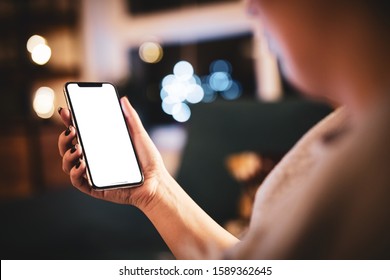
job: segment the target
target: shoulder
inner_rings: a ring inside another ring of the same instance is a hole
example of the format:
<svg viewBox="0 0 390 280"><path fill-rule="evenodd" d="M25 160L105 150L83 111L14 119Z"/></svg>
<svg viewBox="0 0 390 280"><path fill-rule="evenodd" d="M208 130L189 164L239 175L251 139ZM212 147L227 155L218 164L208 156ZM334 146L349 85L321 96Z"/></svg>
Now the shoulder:
<svg viewBox="0 0 390 280"><path fill-rule="evenodd" d="M390 247L390 137L390 119L388 110L382 107L365 119L343 137L341 141L337 141L324 150L324 156L320 157L314 167L307 169L303 180L297 181L300 185L292 186L288 191L274 199L272 203L262 207L262 201L255 201L262 214L254 213L248 233L237 249L237 257L248 258L284 259L291 258L309 259L316 258L376 258L389 257ZM317 134L313 139L318 139L318 135L331 131L344 121L345 115L341 110L318 125L312 135ZM311 143L309 134L297 144L297 148L300 144Z"/></svg>
<svg viewBox="0 0 390 280"><path fill-rule="evenodd" d="M296 144L284 157L281 161L272 171L262 184L256 196L254 215L253 220L255 225L260 219L264 225L264 219L263 210L269 213L270 208L276 208L280 199L289 197L289 193L293 193L304 186L307 180L308 174L312 173L322 161L327 152L324 148L323 139L329 135L333 135L332 138L339 133L346 124L349 116L343 108L339 108L321 121L305 134ZM271 216L266 213L267 218Z"/></svg>

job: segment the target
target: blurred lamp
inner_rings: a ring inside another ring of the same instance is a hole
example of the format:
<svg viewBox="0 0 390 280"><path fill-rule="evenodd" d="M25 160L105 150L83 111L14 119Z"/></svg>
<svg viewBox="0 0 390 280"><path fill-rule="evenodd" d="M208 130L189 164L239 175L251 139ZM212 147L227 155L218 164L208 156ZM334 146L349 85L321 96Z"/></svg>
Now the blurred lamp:
<svg viewBox="0 0 390 280"><path fill-rule="evenodd" d="M38 45L42 44L46 44L46 39L43 37L39 35L33 35L28 39L26 47L29 52L32 53L34 48Z"/></svg>
<svg viewBox="0 0 390 280"><path fill-rule="evenodd" d="M51 56L51 49L47 44L47 42L45 38L41 36L37 35L32 35L27 42L27 49L31 54L32 61L39 65L43 65L47 63L50 60Z"/></svg>
<svg viewBox="0 0 390 280"><path fill-rule="evenodd" d="M204 97L204 91L201 85L201 80L194 72L193 66L188 61L180 61L173 67L173 74L170 74L164 77L161 83L162 87L160 92L160 96L162 100L162 108L165 113L171 115L177 122L184 122L188 121L191 115L191 110L187 103L195 104L201 102Z"/></svg>
<svg viewBox="0 0 390 280"><path fill-rule="evenodd" d="M47 119L51 117L55 111L54 106L54 100L55 96L54 92L51 88L47 87L40 87L36 92L34 97L33 104L33 108L37 115L41 118Z"/></svg>
<svg viewBox="0 0 390 280"><path fill-rule="evenodd" d="M43 65L47 63L50 60L51 56L51 51L50 47L44 44L40 44L35 47L34 48L31 54L31 57L34 62L39 65Z"/></svg>
<svg viewBox="0 0 390 280"><path fill-rule="evenodd" d="M185 81L190 79L193 77L194 71L193 67L189 62L185 61L178 61L180 62L176 63L173 69L173 74L180 80Z"/></svg>
<svg viewBox="0 0 390 280"><path fill-rule="evenodd" d="M139 51L139 55L142 60L147 63L155 63L159 62L162 58L163 56L163 52L162 48L158 43L152 42L145 42L140 46Z"/></svg>

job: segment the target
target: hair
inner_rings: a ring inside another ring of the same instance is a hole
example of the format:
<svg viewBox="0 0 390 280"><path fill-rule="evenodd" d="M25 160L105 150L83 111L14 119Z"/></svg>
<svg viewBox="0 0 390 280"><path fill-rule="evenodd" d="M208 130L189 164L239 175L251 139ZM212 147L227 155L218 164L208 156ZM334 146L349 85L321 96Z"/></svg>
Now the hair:
<svg viewBox="0 0 390 280"><path fill-rule="evenodd" d="M375 23L379 24L378 27L387 28L390 24L390 1L388 0L354 0L356 1L352 1L354 6L355 5L356 5L368 13L368 16L370 16L370 20Z"/></svg>
<svg viewBox="0 0 390 280"><path fill-rule="evenodd" d="M370 25L375 32L382 37L383 42L390 42L390 1L388 0L336 0L332 1L328 1L328 8L331 8L326 12L330 13L336 8L340 9L341 8L346 17L348 12L356 12L356 15L361 16L361 20Z"/></svg>
<svg viewBox="0 0 390 280"><path fill-rule="evenodd" d="M367 22L371 23L373 28L377 34L381 37L382 44L386 45L390 44L390 0L356 0L362 4L361 8L365 10L368 17Z"/></svg>

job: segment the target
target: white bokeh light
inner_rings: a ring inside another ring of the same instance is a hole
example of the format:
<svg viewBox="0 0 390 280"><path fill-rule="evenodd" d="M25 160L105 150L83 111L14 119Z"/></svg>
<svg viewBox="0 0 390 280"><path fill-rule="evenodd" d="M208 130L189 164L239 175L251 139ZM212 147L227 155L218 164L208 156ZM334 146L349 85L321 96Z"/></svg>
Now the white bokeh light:
<svg viewBox="0 0 390 280"><path fill-rule="evenodd" d="M185 61L178 61L180 62L176 63L173 69L173 72L176 77L181 80L186 80L190 79L193 75L194 74L194 70L192 66L189 62Z"/></svg>
<svg viewBox="0 0 390 280"><path fill-rule="evenodd" d="M168 92L168 95L173 97L177 99L181 102L185 100L186 98L187 93L186 84L179 82L176 82L163 88Z"/></svg>
<svg viewBox="0 0 390 280"><path fill-rule="evenodd" d="M55 109L54 108L54 100L55 96L54 92L51 88L47 87L41 87L36 91L33 102L33 108L37 115L42 118L46 119L51 117L53 114Z"/></svg>
<svg viewBox="0 0 390 280"><path fill-rule="evenodd" d="M204 97L204 93L203 89L200 85L196 84L193 84L188 86L188 93L186 99L189 103L195 104L200 102L203 98Z"/></svg>
<svg viewBox="0 0 390 280"><path fill-rule="evenodd" d="M176 79L175 75L171 74L170 74L166 76L165 76L162 81L162 87L164 88L174 83L175 83Z"/></svg>
<svg viewBox="0 0 390 280"><path fill-rule="evenodd" d="M175 98L171 96L167 96L167 97L163 99L162 103L162 107L163 111L167 114L172 115L173 111L173 107L177 104L182 102L176 98Z"/></svg>
<svg viewBox="0 0 390 280"><path fill-rule="evenodd" d="M30 53L32 53L35 47L41 44L46 45L46 39L43 37L39 35L32 35L28 40L26 45L27 49Z"/></svg>
<svg viewBox="0 0 390 280"><path fill-rule="evenodd" d="M45 44L39 44L33 48L31 55L32 60L37 64L39 65L43 65L47 63L50 60L51 56L51 51L50 47Z"/></svg>
<svg viewBox="0 0 390 280"><path fill-rule="evenodd" d="M168 91L163 88L160 90L160 96L161 100L164 100L167 96L168 98L169 94Z"/></svg>
<svg viewBox="0 0 390 280"><path fill-rule="evenodd" d="M194 75L194 70L191 64L186 61L180 61L174 65L173 74L170 74L164 77L161 83L160 95L162 102L161 106L164 112L172 116L177 122L185 122L191 117L191 111L188 102L193 104L201 102L204 97L204 91L201 85L202 85L201 79L196 75Z"/></svg>
<svg viewBox="0 0 390 280"><path fill-rule="evenodd" d="M184 122L188 121L191 115L191 111L188 105L184 103L179 103L175 105L173 109L173 117L176 121L180 122Z"/></svg>

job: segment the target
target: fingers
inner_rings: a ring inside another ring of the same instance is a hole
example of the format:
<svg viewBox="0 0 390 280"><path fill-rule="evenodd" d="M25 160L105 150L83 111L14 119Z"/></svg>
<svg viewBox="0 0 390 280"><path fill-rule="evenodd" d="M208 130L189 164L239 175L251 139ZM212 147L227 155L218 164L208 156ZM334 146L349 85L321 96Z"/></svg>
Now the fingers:
<svg viewBox="0 0 390 280"><path fill-rule="evenodd" d="M71 116L70 111L66 108L58 107L58 112L60 116L63 123L67 126L67 130L64 131L59 137L58 146L60 155L63 157L66 151L72 147L72 142L76 135L75 130L73 126L71 126Z"/></svg>
<svg viewBox="0 0 390 280"><path fill-rule="evenodd" d="M74 127L70 125L69 125L67 129L60 134L58 142L58 146L60 155L63 157L67 150L71 148L73 145L72 143L76 136L76 132Z"/></svg>
<svg viewBox="0 0 390 280"><path fill-rule="evenodd" d="M92 190L85 176L86 169L86 165L84 160L79 159L76 164L71 168L70 173L70 179L73 186L74 186L81 191L90 195Z"/></svg>
<svg viewBox="0 0 390 280"><path fill-rule="evenodd" d="M86 175L86 164L84 160L79 160L75 166L71 169L70 173L70 177L72 185L82 192L87 194L93 197L101 199L105 199L105 192L103 191L97 191L92 188L91 187L88 182Z"/></svg>
<svg viewBox="0 0 390 280"><path fill-rule="evenodd" d="M67 150L64 155L63 157L62 164L63 171L67 174L69 174L71 170L78 162L82 155L81 146L78 144L77 144L72 147L72 148Z"/></svg>
<svg viewBox="0 0 390 280"><path fill-rule="evenodd" d="M66 108L59 107L58 112L60 116L62 121L67 128L65 131L60 134L58 142L59 153L63 157L62 166L64 172L70 175L70 179L73 186L74 186L84 193L91 194L92 191L86 178L86 165L84 160L81 160L82 152L81 145L77 144L73 145L74 140L76 137L76 130L72 125L71 116L71 112Z"/></svg>
<svg viewBox="0 0 390 280"><path fill-rule="evenodd" d="M78 160L76 165L74 165L70 171L70 177L72 184L73 185L78 188L82 187L86 180L84 176L86 166L84 161L82 160Z"/></svg>
<svg viewBox="0 0 390 280"><path fill-rule="evenodd" d="M71 126L71 115L70 111L66 108L59 107L58 109L58 113L60 116L62 121L67 128L70 124Z"/></svg>

